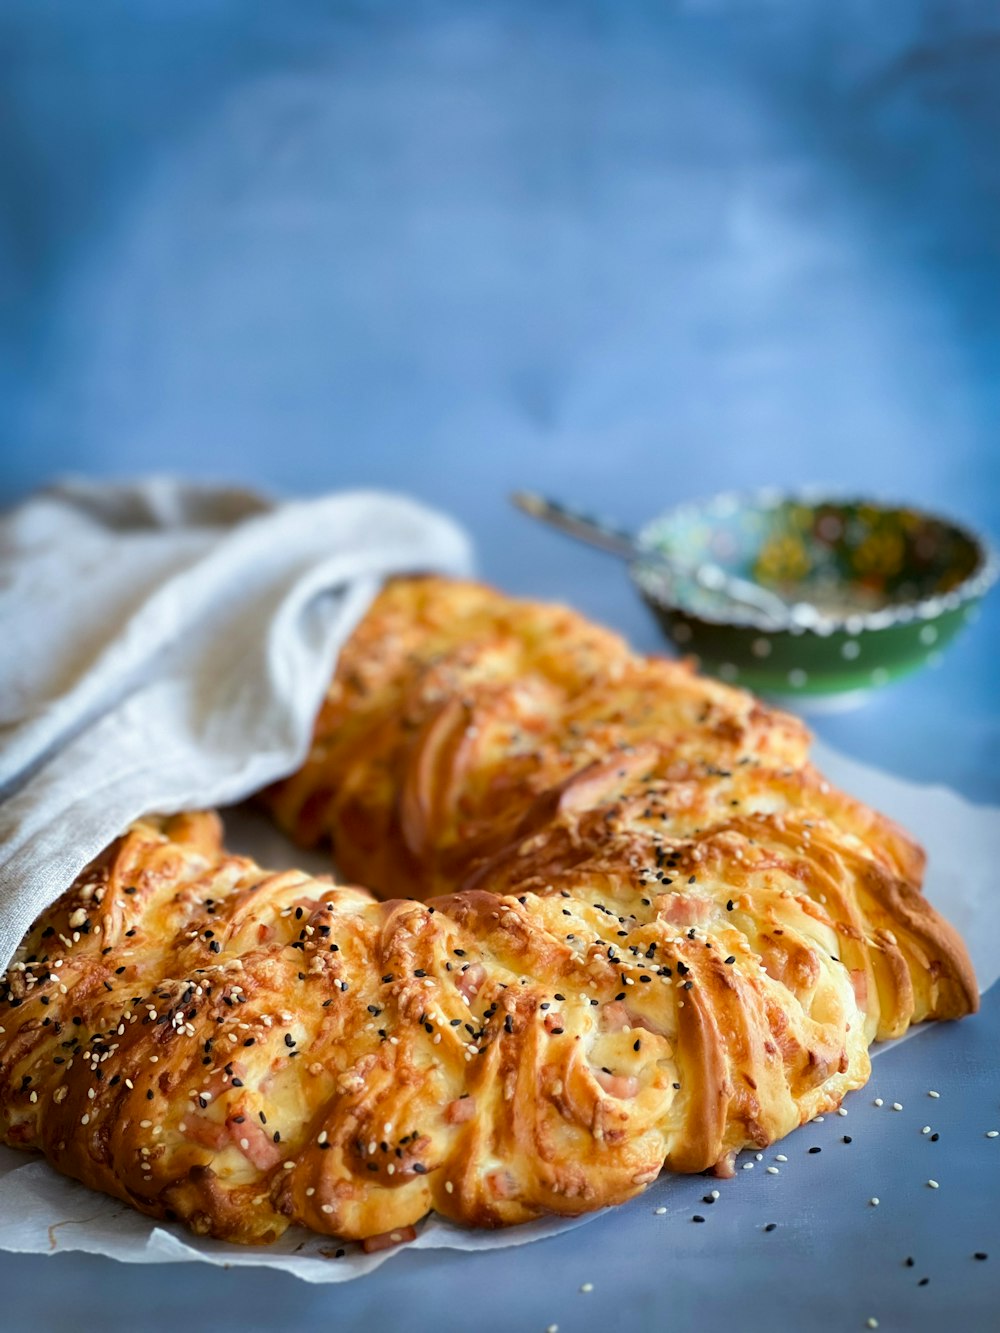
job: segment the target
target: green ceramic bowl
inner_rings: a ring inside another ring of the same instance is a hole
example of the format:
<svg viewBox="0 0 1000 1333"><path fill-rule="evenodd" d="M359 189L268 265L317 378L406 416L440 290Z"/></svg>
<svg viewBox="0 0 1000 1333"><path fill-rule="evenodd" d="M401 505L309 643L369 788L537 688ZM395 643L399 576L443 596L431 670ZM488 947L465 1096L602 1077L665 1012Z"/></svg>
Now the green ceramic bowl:
<svg viewBox="0 0 1000 1333"><path fill-rule="evenodd" d="M639 560L630 567L633 579L671 641L684 652L695 655L707 672L762 693L814 704L849 706L870 691L938 659L943 648L977 612L977 604L997 576L997 560L987 543L961 525L915 509L863 500L764 492L749 496L723 495L701 503L687 503L650 522L638 536L639 547L691 567L706 563L771 590L790 603L803 602L816 606L823 616L815 628L775 621L703 587L693 576Z"/></svg>

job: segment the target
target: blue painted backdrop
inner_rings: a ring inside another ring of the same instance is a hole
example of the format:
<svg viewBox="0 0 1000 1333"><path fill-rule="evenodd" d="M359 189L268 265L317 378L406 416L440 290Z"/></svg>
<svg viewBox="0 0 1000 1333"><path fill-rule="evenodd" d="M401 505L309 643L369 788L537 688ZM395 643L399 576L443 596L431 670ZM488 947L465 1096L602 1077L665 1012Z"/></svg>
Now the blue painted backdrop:
<svg viewBox="0 0 1000 1333"><path fill-rule="evenodd" d="M638 521L675 499L764 483L824 482L946 507L1000 534L1000 8L979 0L725 0L427 3L218 0L4 0L0 7L0 502L10 502L58 471L118 474L158 469L254 482L291 494L365 483L405 489L451 510L477 532L484 572L512 588L570 599L653 647L656 637L616 567L532 528L504 502L512 486L534 487ZM1000 703L997 696L998 597L939 668L889 690L858 715L820 723L834 744L923 781L946 781L974 798L1000 800ZM495 1265L486 1271L497 1327L521 1327L506 1299L543 1322L545 1260L519 1258L524 1292ZM824 1222L839 1263L856 1263L855 1224ZM377 1288L324 1304L326 1313L377 1309ZM84 1284L112 1269L70 1260ZM21 1289L27 1319L36 1312L34 1283ZM446 1286L472 1270L441 1265ZM594 1303L595 1328L615 1310ZM265 1318L246 1304L242 1328ZM982 1072L977 1096L997 1102Z"/></svg>

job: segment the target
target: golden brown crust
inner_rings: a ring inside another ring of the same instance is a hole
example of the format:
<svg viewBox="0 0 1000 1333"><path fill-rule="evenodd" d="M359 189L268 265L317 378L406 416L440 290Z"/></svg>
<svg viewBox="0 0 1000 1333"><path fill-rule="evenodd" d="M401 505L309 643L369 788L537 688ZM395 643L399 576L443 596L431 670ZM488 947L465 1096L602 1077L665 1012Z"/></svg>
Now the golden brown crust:
<svg viewBox="0 0 1000 1333"><path fill-rule="evenodd" d="M0 1000L0 1128L7 1143L42 1149L56 1167L155 1216L178 1216L198 1231L242 1242L268 1242L292 1222L344 1238L402 1235L431 1208L469 1225L502 1226L549 1212L573 1214L629 1199L666 1167L689 1172L726 1164L737 1149L770 1143L867 1080L869 1043L926 1017L956 1017L977 1007L975 981L962 943L919 894L922 852L898 827L832 788L808 765L805 729L742 692L698 678L687 665L633 656L619 639L562 608L515 602L476 585L429 579L391 583L344 650L307 765L267 798L283 823L306 842L331 836L340 867L388 899L291 871L275 875L224 851L213 815L143 820L122 837L31 930Z"/></svg>

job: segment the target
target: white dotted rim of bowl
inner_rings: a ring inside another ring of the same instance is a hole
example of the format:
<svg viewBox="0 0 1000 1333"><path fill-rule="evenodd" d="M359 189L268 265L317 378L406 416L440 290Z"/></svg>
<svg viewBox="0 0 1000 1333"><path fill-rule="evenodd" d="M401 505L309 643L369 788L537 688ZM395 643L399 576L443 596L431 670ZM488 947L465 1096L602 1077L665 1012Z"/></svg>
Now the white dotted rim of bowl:
<svg viewBox="0 0 1000 1333"><path fill-rule="evenodd" d="M769 633L815 634L822 637L838 631L853 635L907 623L915 619L931 620L985 594L1000 574L1000 558L989 541L964 523L942 512L932 512L915 505L876 497L860 497L855 493L808 487L790 493L771 487L748 492L723 492L706 501L686 501L648 521L637 534L637 546L652 545L659 529L679 518L711 517L729 518L742 507L754 506L765 510L778 508L782 503L803 504L875 505L883 509L904 509L934 521L950 525L980 551L980 563L959 586L946 594L865 613L826 617L815 627L788 622L776 625L750 608L733 607L731 614L723 616L702 610L695 612L664 594L666 578L662 570L645 568L637 561L629 567L634 582L658 605L713 624L755 627Z"/></svg>

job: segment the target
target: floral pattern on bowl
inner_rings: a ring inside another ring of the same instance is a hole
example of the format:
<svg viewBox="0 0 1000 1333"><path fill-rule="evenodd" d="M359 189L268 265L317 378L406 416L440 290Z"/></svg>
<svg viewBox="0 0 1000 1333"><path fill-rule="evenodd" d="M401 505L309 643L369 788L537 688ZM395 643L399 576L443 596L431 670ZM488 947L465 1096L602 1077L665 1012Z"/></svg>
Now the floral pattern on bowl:
<svg viewBox="0 0 1000 1333"><path fill-rule="evenodd" d="M885 505L867 500L763 492L752 496L723 495L703 503L685 504L652 521L639 534L641 548L691 568L708 564L757 583L791 603L808 603L821 613L815 624L776 623L710 589L690 575L639 559L631 566L632 577L670 639L685 652L695 654L707 671L765 693L819 698L879 687L935 659L963 625L975 617L977 604L997 575L997 560L986 543L962 525L908 506Z"/></svg>

